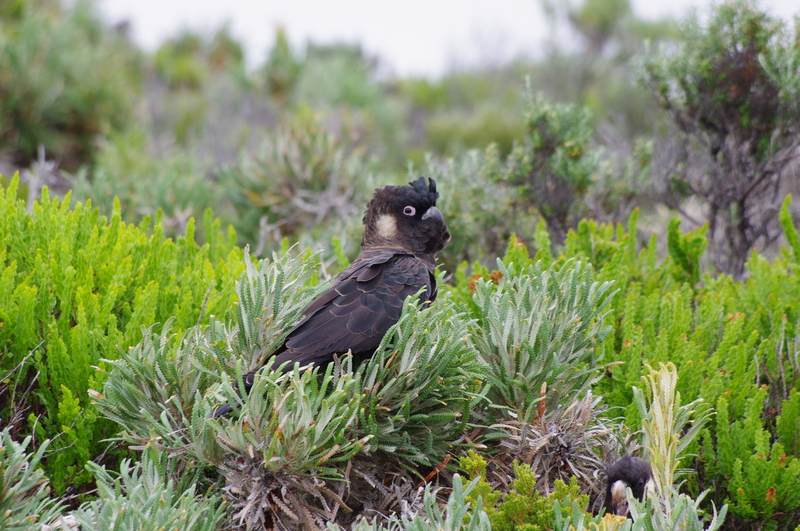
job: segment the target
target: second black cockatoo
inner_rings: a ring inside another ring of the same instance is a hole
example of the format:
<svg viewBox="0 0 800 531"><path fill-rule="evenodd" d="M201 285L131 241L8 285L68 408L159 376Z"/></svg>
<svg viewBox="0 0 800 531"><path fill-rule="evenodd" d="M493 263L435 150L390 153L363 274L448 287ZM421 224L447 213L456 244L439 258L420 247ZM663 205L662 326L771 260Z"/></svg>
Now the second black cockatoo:
<svg viewBox="0 0 800 531"><path fill-rule="evenodd" d="M626 490L630 486L633 496L638 500L642 502L646 487L652 476L652 470L650 464L643 459L625 454L607 469L607 485L605 507L607 513L626 517L629 511Z"/></svg>
<svg viewBox="0 0 800 531"><path fill-rule="evenodd" d="M399 320L405 298L424 288L419 298L422 303L436 299L435 256L449 241L450 235L441 212L435 206L438 196L435 180L421 177L405 186L388 186L376 190L363 218L364 230L360 254L352 264L336 276L329 289L316 298L303 312L305 316L288 334L284 342L264 364L273 370L288 362L283 369L288 372L296 362L302 366L312 363L319 365L331 362L336 354L351 352L357 359L372 356L388 329ZM242 376L246 393L253 384L258 368ZM231 405L224 405L215 410L214 417L231 412Z"/></svg>

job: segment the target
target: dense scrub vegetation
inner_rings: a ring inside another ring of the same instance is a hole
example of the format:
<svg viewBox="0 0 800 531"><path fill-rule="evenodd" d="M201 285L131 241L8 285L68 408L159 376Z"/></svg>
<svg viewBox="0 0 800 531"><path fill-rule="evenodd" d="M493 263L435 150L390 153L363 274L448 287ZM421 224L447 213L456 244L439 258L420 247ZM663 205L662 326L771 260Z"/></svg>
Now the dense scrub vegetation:
<svg viewBox="0 0 800 531"><path fill-rule="evenodd" d="M577 54L554 48L544 60L452 72L439 80L377 79L378 60L356 46L311 44L300 55L280 28L265 65L248 72L241 47L224 27L210 37L183 32L149 57L99 22L90 3L0 2L0 162L4 171L0 213L0 529L357 529L361 530L492 529L794 529L800 521L800 241L787 192L797 171L800 40L794 30L745 1L724 3L679 25L642 23L624 1L588 0L571 9L551 5L554 19L569 20L585 48ZM357 252L363 206L374 188L422 175L437 179L452 241L440 256L440 298L428 308L411 301L372 359L357 366L346 354L328 367L258 376L249 399L227 418L210 419L213 408L236 397L239 375L262 363L298 319L303 308ZM604 468L624 452L645 456L654 467L654 495L631 506L634 519L601 518Z"/></svg>

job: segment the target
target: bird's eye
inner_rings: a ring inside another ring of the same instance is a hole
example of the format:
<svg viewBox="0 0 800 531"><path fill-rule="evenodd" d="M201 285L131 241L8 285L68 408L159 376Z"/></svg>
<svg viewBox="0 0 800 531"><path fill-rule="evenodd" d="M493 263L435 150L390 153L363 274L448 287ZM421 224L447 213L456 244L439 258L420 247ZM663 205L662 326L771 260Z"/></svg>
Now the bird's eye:
<svg viewBox="0 0 800 531"><path fill-rule="evenodd" d="M408 216L414 216L416 212L416 209L412 206L407 206L403 208L403 213Z"/></svg>

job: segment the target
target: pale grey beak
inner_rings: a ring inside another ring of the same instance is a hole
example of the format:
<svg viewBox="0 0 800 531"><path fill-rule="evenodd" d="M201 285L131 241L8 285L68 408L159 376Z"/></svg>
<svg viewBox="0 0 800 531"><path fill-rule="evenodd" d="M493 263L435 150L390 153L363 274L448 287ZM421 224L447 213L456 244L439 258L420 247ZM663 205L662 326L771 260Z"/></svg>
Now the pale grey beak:
<svg viewBox="0 0 800 531"><path fill-rule="evenodd" d="M430 207L423 215L421 219L424 220L431 218L436 219L444 224L443 216L439 209L435 207Z"/></svg>

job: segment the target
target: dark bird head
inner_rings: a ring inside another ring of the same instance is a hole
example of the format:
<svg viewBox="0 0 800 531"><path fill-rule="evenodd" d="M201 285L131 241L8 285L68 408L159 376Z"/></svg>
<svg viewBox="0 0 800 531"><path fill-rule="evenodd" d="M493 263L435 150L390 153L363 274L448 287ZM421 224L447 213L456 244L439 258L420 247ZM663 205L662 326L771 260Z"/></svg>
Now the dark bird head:
<svg viewBox="0 0 800 531"><path fill-rule="evenodd" d="M450 239L450 235L441 212L434 206L439 196L436 190L436 182L431 178L427 184L423 176L405 186L388 186L376 190L373 198L369 201L363 220L365 231L362 240L362 248L387 246L398 247L413 253L433 255L442 250Z"/></svg>
<svg viewBox="0 0 800 531"><path fill-rule="evenodd" d="M628 513L628 506L626 494L626 489L630 487L634 496L637 500L642 501L646 487L652 476L651 466L643 459L625 454L607 469L606 512L626 517Z"/></svg>

